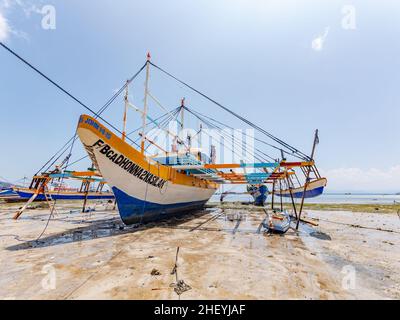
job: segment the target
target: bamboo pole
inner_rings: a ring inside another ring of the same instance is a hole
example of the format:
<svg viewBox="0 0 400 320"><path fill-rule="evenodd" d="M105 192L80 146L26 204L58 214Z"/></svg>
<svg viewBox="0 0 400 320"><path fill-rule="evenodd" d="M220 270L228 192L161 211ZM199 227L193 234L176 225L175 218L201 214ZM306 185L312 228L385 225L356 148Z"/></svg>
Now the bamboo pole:
<svg viewBox="0 0 400 320"><path fill-rule="evenodd" d="M90 181L86 181L85 184L85 197L82 210L82 213L85 213L87 201L88 199L88 194L90 186Z"/></svg>
<svg viewBox="0 0 400 320"><path fill-rule="evenodd" d="M300 207L299 214L296 226L296 230L298 230L301 218L301 216L304 204L305 196L309 182L309 178L311 170L311 166L308 166L307 168L307 172L306 179L303 192L302 199ZM311 155L311 160L313 161L315 150L316 146L318 142L318 128L315 132L314 140Z"/></svg>
<svg viewBox="0 0 400 320"><path fill-rule="evenodd" d="M280 208L282 212L283 210L283 203L282 188L282 184L280 178L279 180L280 196Z"/></svg>
<svg viewBox="0 0 400 320"><path fill-rule="evenodd" d="M296 219L298 219L297 209L296 206L293 195L292 188L292 187L289 182L289 178L288 176L286 177L289 190L291 198L292 204Z"/></svg>
<svg viewBox="0 0 400 320"><path fill-rule="evenodd" d="M274 210L274 202L275 190L275 186L276 182L274 179L272 190L272 196L271 205L271 209Z"/></svg>

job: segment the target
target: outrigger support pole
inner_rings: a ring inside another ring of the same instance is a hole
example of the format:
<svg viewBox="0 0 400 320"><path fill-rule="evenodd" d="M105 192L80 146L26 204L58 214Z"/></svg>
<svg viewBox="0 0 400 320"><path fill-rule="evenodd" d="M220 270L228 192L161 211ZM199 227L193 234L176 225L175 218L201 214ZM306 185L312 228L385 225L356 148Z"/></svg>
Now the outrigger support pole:
<svg viewBox="0 0 400 320"><path fill-rule="evenodd" d="M289 176L287 175L286 177L289 190L291 198L292 204L296 219L298 219L297 209L296 206L293 195L292 189L292 185L291 185L289 180ZM287 169L286 172L287 174Z"/></svg>
<svg viewBox="0 0 400 320"><path fill-rule="evenodd" d="M275 190L275 186L276 182L274 179L272 189L272 196L271 205L271 209L274 210L274 202Z"/></svg>
<svg viewBox="0 0 400 320"><path fill-rule="evenodd" d="M46 189L47 185L50 180L50 179L46 177L47 178L38 178L36 181L36 186L35 184L36 189L35 192L22 208L17 211L13 218L14 220L18 220L19 218L29 205L34 202L34 201L38 196L38 195L42 193L45 197L46 201L48 204L51 210L53 210L49 202L47 192L46 194ZM31 183L31 186L35 185L34 184L35 179L33 179Z"/></svg>
<svg viewBox="0 0 400 320"><path fill-rule="evenodd" d="M87 202L88 198L88 195L90 187L90 180L89 180L82 182L84 183L84 187L85 197L82 209L82 213L85 213L86 209Z"/></svg>
<svg viewBox="0 0 400 320"><path fill-rule="evenodd" d="M279 180L280 196L280 210L283 211L283 203L282 188L282 184L281 180Z"/></svg>
<svg viewBox="0 0 400 320"><path fill-rule="evenodd" d="M298 230L302 212L304 204L305 196L309 182L309 178L312 168L313 167L309 166L307 168L306 179L303 192L300 208L296 226L296 230ZM310 160L311 161L313 161L316 145L318 144L319 140L318 133L318 129L316 129L314 139Z"/></svg>
<svg viewBox="0 0 400 320"><path fill-rule="evenodd" d="M13 218L14 220L18 220L19 218L25 210L36 198L39 194L40 192L38 189L32 196L19 211L15 214Z"/></svg>
<svg viewBox="0 0 400 320"><path fill-rule="evenodd" d="M183 131L184 127L184 116L185 102L185 98L182 98L181 101L181 105L180 109L181 115L181 131Z"/></svg>

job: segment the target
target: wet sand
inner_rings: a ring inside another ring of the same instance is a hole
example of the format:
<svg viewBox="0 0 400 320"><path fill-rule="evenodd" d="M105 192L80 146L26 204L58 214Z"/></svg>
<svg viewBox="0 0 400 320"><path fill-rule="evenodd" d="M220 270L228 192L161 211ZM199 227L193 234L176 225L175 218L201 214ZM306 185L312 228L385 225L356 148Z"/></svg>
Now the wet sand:
<svg viewBox="0 0 400 320"><path fill-rule="evenodd" d="M0 299L222 299L400 299L400 220L398 214L307 210L306 218L320 224L317 228L302 223L299 232L290 229L284 236L265 234L260 224L264 218L263 213L244 207L233 209L210 208L183 218L139 227L124 227L116 211L102 205L96 206L96 212L81 214L74 205L64 203L57 206L59 212L50 222L43 236L38 242L34 241L43 231L49 216L49 209L41 208L26 211L18 221L11 220L12 215L20 205L0 205ZM178 296L171 284L176 282L176 275L171 273L174 267L178 246L178 279L183 281L192 288Z"/></svg>

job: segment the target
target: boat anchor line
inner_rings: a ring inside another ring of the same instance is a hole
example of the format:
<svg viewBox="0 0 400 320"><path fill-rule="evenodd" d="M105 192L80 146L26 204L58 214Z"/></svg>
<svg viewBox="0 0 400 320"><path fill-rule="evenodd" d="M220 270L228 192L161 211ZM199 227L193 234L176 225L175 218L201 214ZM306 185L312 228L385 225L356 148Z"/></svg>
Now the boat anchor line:
<svg viewBox="0 0 400 320"><path fill-rule="evenodd" d="M105 155L105 157L118 166L123 169L130 174L143 181L148 184L160 189L163 189L164 185L166 184L167 180L161 178L153 174L149 171L141 167L123 155L115 151L107 144L103 140L99 139L98 141L94 143L91 147L85 146L86 149L91 149L89 154L94 154L94 148L98 149L101 154Z"/></svg>

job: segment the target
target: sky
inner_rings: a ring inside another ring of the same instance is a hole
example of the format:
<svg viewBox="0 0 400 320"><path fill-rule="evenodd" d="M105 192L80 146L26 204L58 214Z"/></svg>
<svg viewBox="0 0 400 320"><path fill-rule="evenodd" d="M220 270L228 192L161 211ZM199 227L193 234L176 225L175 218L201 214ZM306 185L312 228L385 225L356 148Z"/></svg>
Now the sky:
<svg viewBox="0 0 400 320"><path fill-rule="evenodd" d="M308 154L311 148L314 130L319 129L320 139L315 158L321 171L329 180L327 191L400 192L400 109L400 67L400 3L395 0L349 0L345 1L287 0L208 0L196 1L76 0L60 1L0 0L0 40L24 57L91 107L97 111L144 63L147 51L151 52L152 61L263 128ZM0 47L0 121L1 137L0 177L14 181L33 174L74 134L79 115L88 112L54 88ZM216 119L228 119L227 115L182 87L173 83L155 70L150 79L152 93L171 109L179 105L179 99L185 95L191 107ZM103 115L120 129L123 109L122 96ZM135 105L143 105L143 79L142 74L130 92ZM134 129L140 121L138 114L128 114L128 129ZM74 159L85 153L77 144ZM233 126L247 128L234 120L229 120Z"/></svg>

